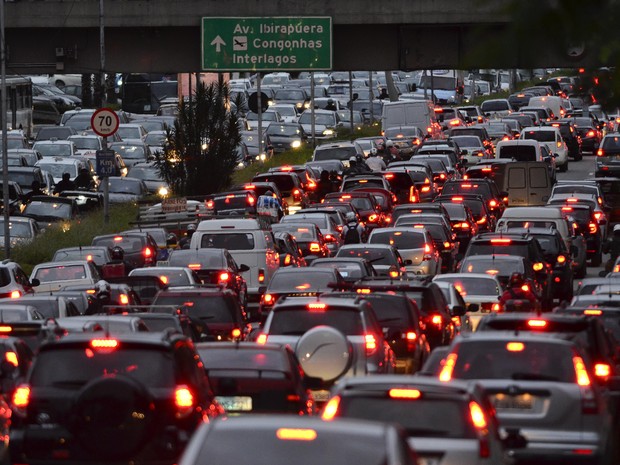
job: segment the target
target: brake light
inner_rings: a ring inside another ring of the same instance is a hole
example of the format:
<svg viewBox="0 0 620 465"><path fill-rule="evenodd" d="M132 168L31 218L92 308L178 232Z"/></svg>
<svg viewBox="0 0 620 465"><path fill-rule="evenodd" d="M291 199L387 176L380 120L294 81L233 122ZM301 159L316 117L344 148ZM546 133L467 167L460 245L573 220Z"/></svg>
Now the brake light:
<svg viewBox="0 0 620 465"><path fill-rule="evenodd" d="M371 214L368 218L368 221L371 222L376 222L378 220L379 216L375 214Z"/></svg>
<svg viewBox="0 0 620 465"><path fill-rule="evenodd" d="M255 204L256 200L253 196L249 195L246 199L247 203L251 206Z"/></svg>
<svg viewBox="0 0 620 465"><path fill-rule="evenodd" d="M600 147L597 151L597 156L601 157L604 156L604 150L601 148Z"/></svg>
<svg viewBox="0 0 620 465"><path fill-rule="evenodd" d="M387 179L392 179L394 178L394 174L390 173L386 173L388 174L384 174L384 178Z"/></svg>
<svg viewBox="0 0 620 465"><path fill-rule="evenodd" d="M338 412L340 397L338 396L334 396L327 402L322 412L321 417L323 421L332 421L336 416Z"/></svg>
<svg viewBox="0 0 620 465"><path fill-rule="evenodd" d="M450 242L447 241L443 243L444 250L445 249L450 249L452 245Z"/></svg>
<svg viewBox="0 0 620 465"><path fill-rule="evenodd" d="M12 332L12 327L8 326L0 326L0 333L7 333Z"/></svg>
<svg viewBox="0 0 620 465"><path fill-rule="evenodd" d="M457 223L453 226L456 228L465 229L469 229L470 226L469 223L465 222L460 222L462 223Z"/></svg>
<svg viewBox="0 0 620 465"><path fill-rule="evenodd" d="M252 190L256 188L256 186L252 184L248 184L244 186L244 189L251 190Z"/></svg>
<svg viewBox="0 0 620 465"><path fill-rule="evenodd" d="M585 364L583 360L580 356L573 356L573 362L576 376L577 384L583 387L587 387L591 386L590 378L587 372Z"/></svg>
<svg viewBox="0 0 620 465"><path fill-rule="evenodd" d="M336 240L334 236L330 234L326 234L324 237L324 239L328 242L336 242Z"/></svg>
<svg viewBox="0 0 620 465"><path fill-rule="evenodd" d="M453 371L456 363L457 357L457 353L452 353L447 356L444 362L439 377L440 381L444 382L448 382L451 380Z"/></svg>
<svg viewBox="0 0 620 465"><path fill-rule="evenodd" d="M241 330L238 328L234 328L231 332L231 334L232 338L236 339L240 337L241 335Z"/></svg>
<svg viewBox="0 0 620 465"><path fill-rule="evenodd" d="M327 308L327 304L319 302L311 302L313 303L308 303L307 306L308 310L313 311L323 311Z"/></svg>
<svg viewBox="0 0 620 465"><path fill-rule="evenodd" d="M498 206L498 202L496 200L492 199L489 202L489 206L492 208L494 208Z"/></svg>
<svg viewBox="0 0 620 465"><path fill-rule="evenodd" d="M404 399L419 399L421 396L421 392L416 389L393 388L388 391L389 398Z"/></svg>
<svg viewBox="0 0 620 465"><path fill-rule="evenodd" d="M463 201L463 197L453 197L450 199L454 202L461 202Z"/></svg>
<svg viewBox="0 0 620 465"><path fill-rule="evenodd" d="M601 212L594 212L594 216L597 221L601 221L600 220L603 215L603 213Z"/></svg>
<svg viewBox="0 0 620 465"><path fill-rule="evenodd" d="M263 345L267 343L268 336L266 334L262 333L260 334L259 334L256 340L257 344Z"/></svg>
<svg viewBox="0 0 620 465"><path fill-rule="evenodd" d="M501 310L501 305L499 303L495 303L494 305L493 303L492 310L494 312L500 312Z"/></svg>
<svg viewBox="0 0 620 465"><path fill-rule="evenodd" d="M478 429L481 430L485 429L487 426L487 422L483 411L479 404L473 401L471 401L469 405L470 409L470 414L473 425Z"/></svg>
<svg viewBox="0 0 620 465"><path fill-rule="evenodd" d="M566 257L563 255L558 255L557 259L557 263L560 264L562 264L566 262Z"/></svg>
<svg viewBox="0 0 620 465"><path fill-rule="evenodd" d="M484 172L492 172L492 168L482 168L481 171Z"/></svg>
<svg viewBox="0 0 620 465"><path fill-rule="evenodd" d="M121 305L128 305L129 303L129 299L127 295L125 294L120 294L119 297L119 301Z"/></svg>
<svg viewBox="0 0 620 465"><path fill-rule="evenodd" d="M193 407L194 403L194 397L192 393L188 387L184 385L181 385L176 388L174 396L175 402L176 407L180 409L188 409Z"/></svg>
<svg viewBox="0 0 620 465"><path fill-rule="evenodd" d="M10 298L16 299L21 297L21 292L19 290L15 290L10 293Z"/></svg>
<svg viewBox="0 0 620 465"><path fill-rule="evenodd" d="M17 409L18 413L25 414L24 409L29 405L30 390L29 386L25 385L21 385L23 386L18 386L15 390L13 394L12 401L13 406Z"/></svg>
<svg viewBox="0 0 620 465"><path fill-rule="evenodd" d="M377 342L375 337L371 334L367 334L364 336L366 351L367 354L371 354L375 352L377 348Z"/></svg>
<svg viewBox="0 0 620 465"><path fill-rule="evenodd" d="M288 440L309 441L313 441L317 436L317 432L312 429L288 428L281 428L276 431L276 437L281 440Z"/></svg>
<svg viewBox="0 0 620 465"><path fill-rule="evenodd" d="M424 250L425 254L430 254L432 252L432 248L431 248L430 244L426 243L424 246Z"/></svg>
<svg viewBox="0 0 620 465"><path fill-rule="evenodd" d="M439 175L439 179L445 180L447 177L444 173L440 173Z"/></svg>
<svg viewBox="0 0 620 465"><path fill-rule="evenodd" d="M113 240L115 241L113 242L120 242L124 239L123 238L122 236L115 236Z"/></svg>
<svg viewBox="0 0 620 465"><path fill-rule="evenodd" d="M90 346L95 349L106 349L113 350L117 348L119 344L118 340L114 339L94 339L90 341Z"/></svg>
<svg viewBox="0 0 620 465"><path fill-rule="evenodd" d="M431 323L441 328L443 324L443 320L441 316L436 314L431 316Z"/></svg>
<svg viewBox="0 0 620 465"><path fill-rule="evenodd" d="M609 364L603 363L598 363L594 365L594 373L597 378L601 378L606 380L611 374L611 367Z"/></svg>
<svg viewBox="0 0 620 465"><path fill-rule="evenodd" d="M536 271L541 271L544 267L543 263L542 262L538 262L533 264L533 270Z"/></svg>
<svg viewBox="0 0 620 465"><path fill-rule="evenodd" d="M588 225L590 234L594 234L597 232L598 228L597 224L593 222L590 222Z"/></svg>
<svg viewBox="0 0 620 465"><path fill-rule="evenodd" d="M411 186L409 190L409 199L410 203L414 203L417 202L417 197L415 194L414 186Z"/></svg>
<svg viewBox="0 0 620 465"><path fill-rule="evenodd" d="M167 285L168 283L168 277L163 275L159 277L160 281L164 284Z"/></svg>
<svg viewBox="0 0 620 465"><path fill-rule="evenodd" d="M424 186L420 189L422 190L420 191L425 193L430 192L430 187L428 186Z"/></svg>
<svg viewBox="0 0 620 465"><path fill-rule="evenodd" d="M146 257L151 257L153 255L153 251L148 247L146 247L143 251L143 256Z"/></svg>
<svg viewBox="0 0 620 465"><path fill-rule="evenodd" d="M413 342L417 340L417 336L416 332L410 331L406 333L406 338L408 342Z"/></svg>
<svg viewBox="0 0 620 465"><path fill-rule="evenodd" d="M586 137L593 137L595 136L595 132L592 130L591 130L587 132Z"/></svg>
<svg viewBox="0 0 620 465"><path fill-rule="evenodd" d="M529 292L530 290L530 288L528 284L525 284L521 286L521 289L525 292Z"/></svg>
<svg viewBox="0 0 620 465"><path fill-rule="evenodd" d="M478 224L485 224L487 221L486 215L479 220L475 222Z"/></svg>
<svg viewBox="0 0 620 465"><path fill-rule="evenodd" d="M599 316L603 314L602 310L594 309L588 309L584 310L584 315L597 316Z"/></svg>
<svg viewBox="0 0 620 465"><path fill-rule="evenodd" d="M523 343L519 342L509 342L506 344L506 348L508 351L515 352L520 352L524 350L525 346Z"/></svg>
<svg viewBox="0 0 620 465"><path fill-rule="evenodd" d="M511 244L511 239L501 238L499 239L491 239L491 244L501 244L505 245L507 244Z"/></svg>
<svg viewBox="0 0 620 465"><path fill-rule="evenodd" d="M14 351L7 351L5 354L5 360L16 368L19 365L17 355Z"/></svg>
<svg viewBox="0 0 620 465"><path fill-rule="evenodd" d="M547 325L547 321L543 320L529 320L528 319L527 324L530 328L545 328Z"/></svg>
<svg viewBox="0 0 620 465"><path fill-rule="evenodd" d="M258 272L258 281L259 283L263 283L265 280L265 273L263 269L259 269Z"/></svg>

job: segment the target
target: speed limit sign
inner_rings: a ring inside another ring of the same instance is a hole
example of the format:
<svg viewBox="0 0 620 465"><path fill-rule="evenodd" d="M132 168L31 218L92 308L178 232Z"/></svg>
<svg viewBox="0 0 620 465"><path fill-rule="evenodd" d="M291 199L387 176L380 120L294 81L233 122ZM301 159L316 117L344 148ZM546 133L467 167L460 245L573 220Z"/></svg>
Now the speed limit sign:
<svg viewBox="0 0 620 465"><path fill-rule="evenodd" d="M120 122L118 115L111 109L107 108L100 108L91 116L91 127L95 133L103 137L107 137L113 135L118 130Z"/></svg>

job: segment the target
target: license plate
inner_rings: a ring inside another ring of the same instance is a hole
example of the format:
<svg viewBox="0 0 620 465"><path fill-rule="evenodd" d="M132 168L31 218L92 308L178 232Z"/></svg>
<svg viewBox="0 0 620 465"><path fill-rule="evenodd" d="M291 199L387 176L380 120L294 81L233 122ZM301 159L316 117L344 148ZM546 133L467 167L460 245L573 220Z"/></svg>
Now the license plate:
<svg viewBox="0 0 620 465"><path fill-rule="evenodd" d="M234 396L228 397L220 396L216 396L217 402L227 411L243 411L243 412L252 410L252 398L247 396Z"/></svg>
<svg viewBox="0 0 620 465"><path fill-rule="evenodd" d="M418 464L421 465L439 465L440 461L441 460L437 457L418 457Z"/></svg>
<svg viewBox="0 0 620 465"><path fill-rule="evenodd" d="M493 403L496 409L500 409L521 410L531 410L534 405L534 397L528 394L513 396L502 394L498 394L493 397Z"/></svg>
<svg viewBox="0 0 620 465"><path fill-rule="evenodd" d="M329 400L330 396L330 391L326 390L319 390L317 391L312 391L313 399L317 402L326 402Z"/></svg>

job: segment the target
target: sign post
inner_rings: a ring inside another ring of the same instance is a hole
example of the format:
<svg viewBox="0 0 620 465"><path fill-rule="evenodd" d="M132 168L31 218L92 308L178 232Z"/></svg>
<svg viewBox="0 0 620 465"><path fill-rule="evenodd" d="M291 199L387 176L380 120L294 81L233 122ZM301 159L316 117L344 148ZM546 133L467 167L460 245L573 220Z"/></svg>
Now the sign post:
<svg viewBox="0 0 620 465"><path fill-rule="evenodd" d="M332 70L332 17L203 17L201 30L202 38L202 69L206 71L237 71Z"/></svg>
<svg viewBox="0 0 620 465"><path fill-rule="evenodd" d="M118 129L120 122L117 114L112 110L108 108L101 108L95 112L91 118L91 126L94 132L103 137L103 150L96 151L96 166L97 174L104 185L104 224L109 224L109 184L108 180L109 176L116 174L115 158L115 154L113 150L109 150L107 146L107 137L113 135Z"/></svg>

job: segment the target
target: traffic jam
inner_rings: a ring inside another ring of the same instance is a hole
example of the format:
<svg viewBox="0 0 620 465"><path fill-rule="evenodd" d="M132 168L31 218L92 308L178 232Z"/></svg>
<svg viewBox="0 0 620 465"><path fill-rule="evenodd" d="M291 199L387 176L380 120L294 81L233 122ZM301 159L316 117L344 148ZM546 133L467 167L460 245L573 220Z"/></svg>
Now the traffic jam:
<svg viewBox="0 0 620 465"><path fill-rule="evenodd" d="M262 132L248 129L239 165L255 171L251 178L198 201L173 197L142 210L136 228L95 236L91 244L58 249L51 261L36 264L29 276L14 260L0 262L0 381L0 444L6 464L233 464L247 462L248 452L259 465L299 462L303 465L354 463L369 465L619 464L620 367L620 115L609 115L589 95L579 93L579 77L546 73L507 98L494 98L502 83L499 74L489 97L478 106L463 96L484 95L483 80L472 76L460 88L454 74L435 75L436 92L426 87L427 73L391 73L401 95L397 100L381 97L385 75L367 72L355 77L356 100L349 99L350 74L309 74L326 98L310 98L302 85L307 77L276 73L262 76L262 89L274 97L261 119ZM101 141L99 136L75 131L63 140L59 131L92 119L77 110L29 150L41 152L35 168L13 167L15 190L33 190L11 214L11 234L21 242L60 217L70 222L77 212L101 206L102 194L88 157L56 150L64 144L69 152ZM168 189L148 156L150 135L163 147L162 117L121 113L119 132L109 150L110 202L133 202L150 194L168 196ZM302 164L277 164L280 154L313 144L311 159ZM376 129L376 135L341 139L338 131L355 125ZM257 83L242 79L229 81L233 92L246 95ZM258 120L251 110L238 107L248 123ZM250 155L251 137L264 139Z"/></svg>

